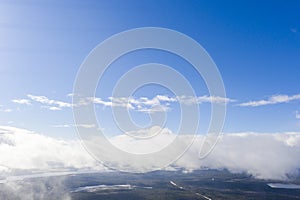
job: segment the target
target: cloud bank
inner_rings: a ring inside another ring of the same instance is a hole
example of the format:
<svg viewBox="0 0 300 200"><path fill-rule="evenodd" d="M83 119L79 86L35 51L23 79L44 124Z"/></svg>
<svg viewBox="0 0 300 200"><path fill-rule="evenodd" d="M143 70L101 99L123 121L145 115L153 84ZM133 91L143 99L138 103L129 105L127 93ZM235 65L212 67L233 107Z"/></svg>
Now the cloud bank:
<svg viewBox="0 0 300 200"><path fill-rule="evenodd" d="M13 127L4 126L0 126L0 175L12 173L15 170L41 170L43 171L52 170L56 168L70 168L81 169L85 168L96 167L97 165L94 159L89 156L78 141L66 141L45 136L46 135L37 134L30 131Z"/></svg>
<svg viewBox="0 0 300 200"><path fill-rule="evenodd" d="M218 143L208 157L200 161L188 162L193 153L187 153L182 159L178 161L178 165L185 167L187 169L196 169L200 166L212 169L227 169L232 172L245 172L252 175L257 178L268 179L277 179L281 180L299 173L300 165L300 133L294 133L291 132L287 133L244 133L226 134L222 135ZM192 147L190 151L196 151Z"/></svg>
<svg viewBox="0 0 300 200"><path fill-rule="evenodd" d="M223 134L211 154L203 159L198 158L199 149L205 136L197 136L196 140L189 150L178 160L172 164L171 168L181 168L187 171L191 171L199 169L227 169L232 172L245 172L258 178L269 179L284 179L298 173L300 168L300 133L241 133ZM49 137L31 132L32 131L5 126L0 126L0 177L10 176L15 170L25 170L32 171L36 170L45 171L50 171L57 168L62 169L82 169L105 170L105 168L98 163L83 149L78 141L66 141ZM129 152L150 152L155 148L159 148L165 145L168 140L173 140L175 135L167 129L162 129L162 133L156 136L151 140L134 139L128 135L122 135L111 138L115 144L120 148ZM183 143L190 135L180 136ZM134 134L150 134L145 130ZM154 161L159 163L159 157ZM132 167L134 168L134 162Z"/></svg>

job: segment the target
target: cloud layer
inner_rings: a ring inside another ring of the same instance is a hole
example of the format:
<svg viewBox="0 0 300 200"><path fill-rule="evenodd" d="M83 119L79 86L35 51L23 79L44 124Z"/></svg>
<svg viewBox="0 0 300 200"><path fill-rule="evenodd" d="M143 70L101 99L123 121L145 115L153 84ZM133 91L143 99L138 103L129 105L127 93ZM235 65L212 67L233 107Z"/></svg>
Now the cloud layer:
<svg viewBox="0 0 300 200"><path fill-rule="evenodd" d="M240 133L236 134L225 134L221 136L219 141L210 155L203 159L198 159L199 147L201 146L204 136L198 136L189 150L177 161L171 166L177 168L182 168L188 171L205 168L216 169L227 169L233 172L246 172L258 178L271 179L284 179L288 176L297 173L300 167L300 133L275 133L271 134L255 133ZM105 168L95 161L80 145L78 141L66 141L52 138L25 130L12 127L0 126L0 176L10 175L16 170L26 170L30 171L39 170L45 171L57 168L68 169L91 169L104 170ZM162 129L162 134L158 135L152 140L146 140L134 139L128 135L117 136L112 139L118 147L129 152L150 152L155 148L160 148L166 144L166 141L174 139L175 135L166 129ZM145 130L134 134L150 134ZM183 143L189 136L180 136ZM159 163L159 157L154 161ZM132 163L133 168L137 166Z"/></svg>
<svg viewBox="0 0 300 200"><path fill-rule="evenodd" d="M79 104L74 104L62 101L50 99L45 96L27 94L28 99L14 99L11 101L18 104L27 105L32 105L33 102L40 103L42 107L53 111L60 110L64 108L71 108L72 106L76 107L80 106L84 106L92 103L106 107L121 107L139 112L149 113L160 112L165 112L171 110L171 103L180 103L188 105L196 104L209 103L227 103L234 102L235 100L223 97L213 96L206 96L208 95L200 96L177 96L171 97L164 95L157 95L152 98L144 97L135 98L133 97L110 97L106 100L98 97L91 97L82 99ZM67 94L68 97L74 96L74 94Z"/></svg>
<svg viewBox="0 0 300 200"><path fill-rule="evenodd" d="M274 134L266 133L241 133L237 134L228 134L222 135L219 142L209 156L201 161L193 162L188 162L192 155L193 154L188 154L181 160L178 163L188 169L196 169L200 166L216 169L227 169L232 172L245 172L254 176L255 177L265 179L286 179L289 175L293 175L299 173L300 165L300 133L272 133Z"/></svg>
<svg viewBox="0 0 300 200"><path fill-rule="evenodd" d="M66 141L49 137L26 130L7 126L0 126L0 174L10 173L14 170L50 170L56 168L74 168L79 169L93 167L97 165L94 159L89 156L78 141Z"/></svg>
<svg viewBox="0 0 300 200"><path fill-rule="evenodd" d="M204 96L177 96L157 95L152 98L146 97L141 97L137 98L133 97L108 97L107 99L103 99L98 97L90 97L80 100L80 103L74 104L69 102L51 99L45 96L28 94L27 98L17 99L13 99L11 100L13 103L30 106L35 102L40 104L42 108L45 108L49 110L56 111L61 110L65 108L69 108L90 105L88 104L93 104L100 105L104 107L122 107L131 110L145 113L166 112L172 110L172 104L176 103L188 105L200 104L207 103L222 104L226 104L230 103L237 102L237 100L225 97L202 95ZM277 95L273 95L266 99L251 101L240 103L234 104L241 107L255 107L278 104L283 103L288 103L292 101L300 100L300 94L290 95L286 95L281 94ZM11 112L11 109L4 109L0 104L0 111L5 112ZM76 96L72 93L67 95L69 97ZM296 115L297 119L300 115Z"/></svg>

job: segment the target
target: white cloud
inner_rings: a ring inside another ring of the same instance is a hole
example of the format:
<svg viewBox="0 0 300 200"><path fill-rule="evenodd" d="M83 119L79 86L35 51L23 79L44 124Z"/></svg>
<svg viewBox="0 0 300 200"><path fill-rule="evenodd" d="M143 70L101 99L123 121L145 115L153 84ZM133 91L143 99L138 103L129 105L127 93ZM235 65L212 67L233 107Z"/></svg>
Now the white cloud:
<svg viewBox="0 0 300 200"><path fill-rule="evenodd" d="M69 128L74 127L89 128L94 128L96 127L95 124L64 124L60 125L54 125L51 127L60 128Z"/></svg>
<svg viewBox="0 0 300 200"><path fill-rule="evenodd" d="M223 97L215 96L209 96L206 95L202 96L195 97L191 96L179 96L175 98L177 98L179 102L189 105L193 104L210 103L226 103L234 102L235 100Z"/></svg>
<svg viewBox="0 0 300 200"><path fill-rule="evenodd" d="M27 105L31 105L31 103L29 99L13 99L12 102L19 104Z"/></svg>
<svg viewBox="0 0 300 200"><path fill-rule="evenodd" d="M189 150L178 160L172 166L176 168L182 168L188 171L205 168L214 169L227 169L233 172L246 172L258 178L273 179L285 179L288 175L292 175L298 171L300 167L300 133L237 133L233 134L223 134L211 154L202 160L198 158L199 149L205 136L197 136L196 140ZM0 126L0 175L10 174L15 170L39 170L43 171L52 170L56 168L95 169L106 169L100 165L83 149L78 141L67 141L48 137L44 135L37 134L27 130L6 126ZM158 148L162 148L176 137L170 130L152 127L151 129L132 132L128 135L121 135L111 138L111 143L128 152L136 152L149 153ZM148 140L140 139L133 139L131 135L142 136L155 136ZM185 142L191 137L188 135L182 135L180 139ZM136 163L131 163L131 168L137 168ZM156 158L153 162L160 162L160 158Z"/></svg>
<svg viewBox="0 0 300 200"><path fill-rule="evenodd" d="M50 99L45 96L33 95L29 94L26 96L30 99L13 99L12 102L27 105L31 105L32 101L42 104L42 107L54 111L61 110L64 108L68 108L88 105L92 103L104 106L105 107L121 107L135 111L140 112L148 113L161 112L166 112L171 110L171 103L182 103L188 105L206 103L227 103L234 102L235 100L227 98L215 96L207 96L207 95L195 97L191 96L176 96L172 97L165 95L157 95L153 98L143 97L136 98L132 97L109 97L106 101L98 97L92 97L81 99L81 101L75 105L71 103L66 102L57 100ZM71 97L75 95L71 93L66 96Z"/></svg>
<svg viewBox="0 0 300 200"><path fill-rule="evenodd" d="M110 142L117 147L127 152L134 154L146 154L156 152L162 149L168 145L175 139L176 135L172 133L169 129L165 128L162 128L158 126L154 126L148 129L139 129L141 130L127 132L126 134L121 135L110 138ZM141 170L136 166L132 166L133 168L137 168L137 170ZM156 160L159 162L159 159Z"/></svg>
<svg viewBox="0 0 300 200"><path fill-rule="evenodd" d="M34 101L38 102L44 105L48 105L45 107L51 110L61 110L63 108L68 108L72 107L72 104L70 103L65 102L56 100L52 100L46 97L47 96L42 96L32 95L28 94L27 97Z"/></svg>
<svg viewBox="0 0 300 200"><path fill-rule="evenodd" d="M48 107L50 106L46 106L44 107L50 110L57 111L57 110L61 110L61 108L59 107L52 106Z"/></svg>
<svg viewBox="0 0 300 200"><path fill-rule="evenodd" d="M93 98L92 102L96 104L98 104L102 105L106 107L121 107L139 112L151 113L158 112L164 112L170 110L170 108L165 104L162 103L167 102L175 102L176 100L172 98L165 96L159 95L155 97L151 99L150 99L146 97L135 98L131 97L110 97L109 96L108 101L103 100L100 98Z"/></svg>
<svg viewBox="0 0 300 200"><path fill-rule="evenodd" d="M2 105L0 105L0 112L4 112L9 113L7 112L12 112L12 109L8 108L6 108Z"/></svg>
<svg viewBox="0 0 300 200"><path fill-rule="evenodd" d="M183 159L187 159L192 155L186 154L188 156L179 161L184 166L187 168L191 168L198 167L197 163L208 168L223 169L227 169L232 172L245 172L258 178L269 179L286 179L288 175L292 175L299 172L300 164L300 133L276 133L272 134L254 133L244 133L240 134L226 134L221 137L219 142L210 155L200 162L193 162L189 163Z"/></svg>
<svg viewBox="0 0 300 200"><path fill-rule="evenodd" d="M56 199L63 200L72 200L70 195L65 181L65 177L60 177L56 177L55 179L51 179L47 177L44 177L38 181L28 181L18 180L19 177L15 177L18 179L15 181L8 181L1 184L0 191L0 199L8 199L15 200L20 199L25 200L29 200L40 199L38 200L47 199L52 200ZM10 178L15 178L14 176ZM60 174L63 175L65 174Z"/></svg>
<svg viewBox="0 0 300 200"><path fill-rule="evenodd" d="M150 108L148 108L138 107L137 110L139 112L147 113L151 114L152 113L163 112L167 112L171 110L171 108L166 105L156 105L158 106L154 106Z"/></svg>
<svg viewBox="0 0 300 200"><path fill-rule="evenodd" d="M198 159L199 147L200 147L205 136L198 136L189 150L177 161L172 165L177 168L182 168L189 171L205 168L214 169L227 169L232 172L245 172L258 178L269 179L286 179L290 175L297 173L300 168L300 133L234 133L232 134L224 134L221 136L219 141L211 153L203 159ZM116 145L120 148L128 152L152 152L164 146L174 139L174 135L167 130L163 130L161 134L149 140L133 140L132 137L125 135L116 137L112 139L112 143ZM180 136L183 142L188 141L190 136L186 135L187 136ZM156 162L159 162L159 158L156 158Z"/></svg>
<svg viewBox="0 0 300 200"><path fill-rule="evenodd" d="M296 113L296 119L300 119L300 114L297 110Z"/></svg>
<svg viewBox="0 0 300 200"><path fill-rule="evenodd" d="M177 99L173 97L169 97L164 95L157 95L156 97L159 101L172 102L176 102L177 100Z"/></svg>
<svg viewBox="0 0 300 200"><path fill-rule="evenodd" d="M8 126L0 126L0 170L4 173L8 173L14 170L52 170L57 167L62 168L76 168L78 169L98 166L95 161L82 147L79 141L68 141L57 139L34 133L35 132Z"/></svg>
<svg viewBox="0 0 300 200"><path fill-rule="evenodd" d="M251 101L239 104L237 105L245 107L247 106L254 107L268 105L272 104L287 103L294 100L300 100L300 94L296 94L298 95L287 96L289 95L274 95L265 100Z"/></svg>
<svg viewBox="0 0 300 200"><path fill-rule="evenodd" d="M69 93L68 92L67 97L73 97L74 95L74 93Z"/></svg>
<svg viewBox="0 0 300 200"><path fill-rule="evenodd" d="M12 112L12 109L8 108L1 108L0 106L0 112L6 112L7 113Z"/></svg>
<svg viewBox="0 0 300 200"><path fill-rule="evenodd" d="M235 102L236 100L228 98L216 96L208 96L204 95L206 96L198 97L198 102L201 103L203 102L208 103L228 103Z"/></svg>
<svg viewBox="0 0 300 200"><path fill-rule="evenodd" d="M57 128L67 128L74 127L74 125L72 124L62 124L58 125L52 125L52 127Z"/></svg>
<svg viewBox="0 0 300 200"><path fill-rule="evenodd" d="M107 102L100 98L90 98L89 101L98 104L109 107L122 107L140 112L150 113L159 112L164 112L172 110L171 109L170 103L182 103L188 105L206 103L227 103L234 102L235 100L227 98L215 96L207 96L207 95L195 97L191 96L179 96L171 97L164 95L158 95L152 98L144 97L135 98L131 97L109 97ZM87 100L81 105L86 105Z"/></svg>

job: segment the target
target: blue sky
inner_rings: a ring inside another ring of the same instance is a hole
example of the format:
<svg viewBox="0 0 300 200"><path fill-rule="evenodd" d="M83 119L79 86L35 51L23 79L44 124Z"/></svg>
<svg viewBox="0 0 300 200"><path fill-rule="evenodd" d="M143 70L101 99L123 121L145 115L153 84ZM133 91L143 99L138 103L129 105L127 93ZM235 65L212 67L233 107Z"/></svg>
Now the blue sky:
<svg viewBox="0 0 300 200"><path fill-rule="evenodd" d="M37 96L45 96L50 100L71 103L71 97L67 95L72 93L74 80L81 64L90 51L98 44L110 36L119 32L134 28L151 26L169 28L183 33L193 38L203 46L214 60L220 71L226 88L227 97L235 101L228 103L224 132L243 132L247 131L268 132L299 131L300 127L300 98L299 81L300 67L300 3L295 1L188 1L45 1L23 1L0 1L0 105L0 124L29 129L52 136L69 138L74 136L72 109L65 105L58 110L48 109L62 104L54 102L46 104L37 102ZM193 76L193 71L182 67L188 65L174 56L162 52L144 51L129 55L119 60L106 75L107 87L101 91L108 97L114 82L132 66L149 62L165 63L172 66L187 76L196 89L199 96L208 95L201 78ZM144 96L151 98L158 94L171 95L170 91L157 87L148 87L136 94L137 98ZM135 118L143 125L147 124L147 114L135 113ZM206 123L209 117L207 104L203 103L204 119ZM170 128L176 128L176 118L169 123ZM178 114L175 104L172 111L172 116ZM102 116L109 110L100 109ZM258 101L248 104L242 104L250 101ZM13 101L24 99L29 101Z"/></svg>

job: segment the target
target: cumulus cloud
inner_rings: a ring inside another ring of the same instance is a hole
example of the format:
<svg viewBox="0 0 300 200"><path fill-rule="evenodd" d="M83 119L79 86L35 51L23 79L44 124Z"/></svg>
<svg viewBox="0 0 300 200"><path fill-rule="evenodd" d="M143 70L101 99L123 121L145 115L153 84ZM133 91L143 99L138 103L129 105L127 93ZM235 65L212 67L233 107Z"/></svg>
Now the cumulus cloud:
<svg viewBox="0 0 300 200"><path fill-rule="evenodd" d="M50 110L59 110L63 108L68 108L72 107L72 105L71 103L55 100L50 99L45 96L40 96L28 94L27 97L31 99L31 100L42 104L47 106Z"/></svg>
<svg viewBox="0 0 300 200"><path fill-rule="evenodd" d="M136 111L141 112L147 113L162 112L171 111L171 103L181 103L187 105L199 104L206 103L227 103L234 102L235 100L223 97L213 96L206 96L208 95L200 96L178 96L172 97L164 95L157 95L153 98L143 97L136 98L130 97L109 97L107 102L100 98L93 98L89 99L94 103L109 107L122 107Z"/></svg>
<svg viewBox="0 0 300 200"><path fill-rule="evenodd" d="M245 107L247 106L254 107L268 105L272 104L287 103L291 101L298 100L300 100L300 94L296 94L298 95L287 96L289 95L274 95L265 100L251 101L239 104L237 105Z"/></svg>
<svg viewBox="0 0 300 200"><path fill-rule="evenodd" d="M95 124L64 124L60 125L54 125L51 127L60 128L68 128L75 127L90 128L94 128L96 127Z"/></svg>
<svg viewBox="0 0 300 200"><path fill-rule="evenodd" d="M31 103L29 99L13 99L12 102L19 104L27 105L31 105Z"/></svg>

